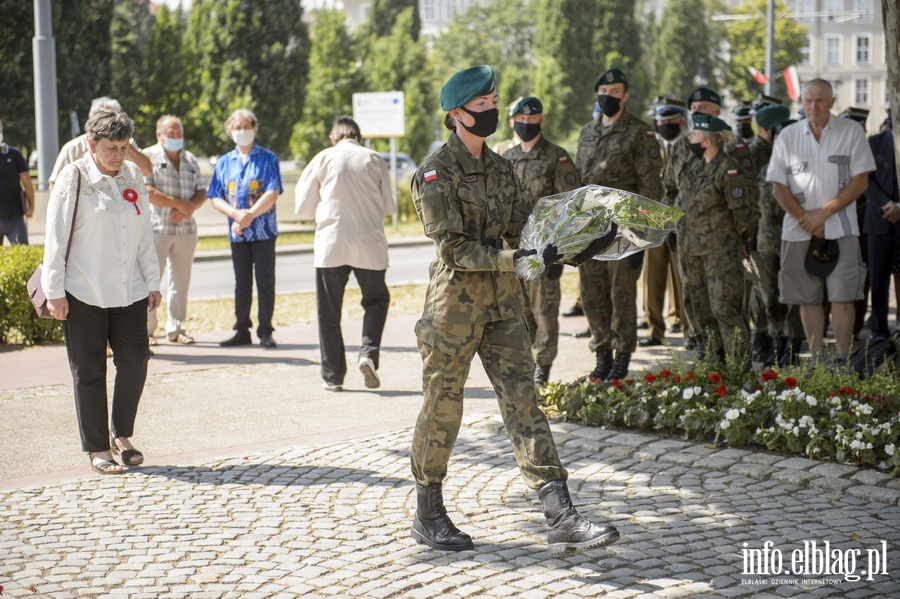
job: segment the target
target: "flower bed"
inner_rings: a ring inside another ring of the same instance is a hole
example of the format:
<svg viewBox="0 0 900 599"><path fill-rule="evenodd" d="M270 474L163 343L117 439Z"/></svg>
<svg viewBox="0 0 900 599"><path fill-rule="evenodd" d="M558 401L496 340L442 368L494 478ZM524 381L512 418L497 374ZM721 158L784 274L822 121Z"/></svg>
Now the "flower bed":
<svg viewBox="0 0 900 599"><path fill-rule="evenodd" d="M679 367L643 373L627 380L595 385L584 379L567 385L552 383L543 387L542 399L552 412L568 420L596 426L616 427L623 426L682 434L687 439L708 439L730 447L761 446L773 451L803 455L810 458L878 468L894 475L900 474L900 378L895 370L860 380L853 372L833 373L818 370L808 374L799 367L781 371L770 369L761 373L744 373L737 369L716 370L701 363L692 370Z"/></svg>

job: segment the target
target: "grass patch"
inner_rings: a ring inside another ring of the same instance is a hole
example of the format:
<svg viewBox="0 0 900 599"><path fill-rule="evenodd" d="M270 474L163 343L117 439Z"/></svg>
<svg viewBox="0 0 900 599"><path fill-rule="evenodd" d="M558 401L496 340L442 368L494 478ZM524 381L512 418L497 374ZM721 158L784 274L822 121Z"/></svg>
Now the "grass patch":
<svg viewBox="0 0 900 599"><path fill-rule="evenodd" d="M422 227L418 220L399 222L397 229L389 220L385 226L385 233L389 239L393 238L414 237L424 235ZM280 233L276 240L276 245L312 244L314 240L314 231L285 231ZM198 240L197 251L230 249L230 242L227 235L220 236L203 236ZM297 224L303 224L312 227L313 223L306 222Z"/></svg>

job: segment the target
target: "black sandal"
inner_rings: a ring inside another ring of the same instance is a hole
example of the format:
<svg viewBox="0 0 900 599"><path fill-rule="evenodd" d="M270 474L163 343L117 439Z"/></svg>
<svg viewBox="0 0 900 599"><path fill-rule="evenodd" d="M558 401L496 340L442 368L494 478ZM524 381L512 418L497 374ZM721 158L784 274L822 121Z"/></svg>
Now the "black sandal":
<svg viewBox="0 0 900 599"><path fill-rule="evenodd" d="M121 450L116 443L116 438L112 437L110 442L112 455L119 455L120 459L125 466L137 466L142 464L144 460L143 453L136 449L131 449Z"/></svg>
<svg viewBox="0 0 900 599"><path fill-rule="evenodd" d="M95 458L90 452L88 456L91 468L96 472L103 475L114 474L121 474L124 472L124 468L114 461L108 460L98 457Z"/></svg>

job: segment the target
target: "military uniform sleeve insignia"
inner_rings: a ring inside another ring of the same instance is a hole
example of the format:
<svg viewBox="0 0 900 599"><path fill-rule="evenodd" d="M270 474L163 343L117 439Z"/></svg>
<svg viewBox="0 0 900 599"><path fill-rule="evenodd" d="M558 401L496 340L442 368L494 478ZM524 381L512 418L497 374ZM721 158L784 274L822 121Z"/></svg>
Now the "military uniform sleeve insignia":
<svg viewBox="0 0 900 599"><path fill-rule="evenodd" d="M649 130L647 131L646 132L646 136L650 139L656 139L656 136L654 132Z"/></svg>
<svg viewBox="0 0 900 599"><path fill-rule="evenodd" d="M561 156L558 160L560 164L565 164L570 162L570 161L568 156Z"/></svg>
<svg viewBox="0 0 900 599"><path fill-rule="evenodd" d="M743 195L743 188L741 187L736 187L731 190L731 196L736 199L740 199Z"/></svg>
<svg viewBox="0 0 900 599"><path fill-rule="evenodd" d="M729 177L733 177L738 176L739 173L738 173L737 169L730 169L726 172Z"/></svg>
<svg viewBox="0 0 900 599"><path fill-rule="evenodd" d="M566 183L571 185L575 183L576 181L575 175L571 173L569 173L566 177Z"/></svg>
<svg viewBox="0 0 900 599"><path fill-rule="evenodd" d="M430 182L436 180L438 177L436 169L432 169L423 173L423 177L425 182Z"/></svg>

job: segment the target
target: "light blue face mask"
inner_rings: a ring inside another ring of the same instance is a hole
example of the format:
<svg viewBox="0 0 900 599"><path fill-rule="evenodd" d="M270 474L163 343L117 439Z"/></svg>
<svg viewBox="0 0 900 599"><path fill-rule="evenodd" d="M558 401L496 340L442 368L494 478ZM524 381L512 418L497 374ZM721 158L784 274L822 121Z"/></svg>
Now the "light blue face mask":
<svg viewBox="0 0 900 599"><path fill-rule="evenodd" d="M165 138L163 145L164 149L170 152L177 152L181 150L184 146L184 139Z"/></svg>

